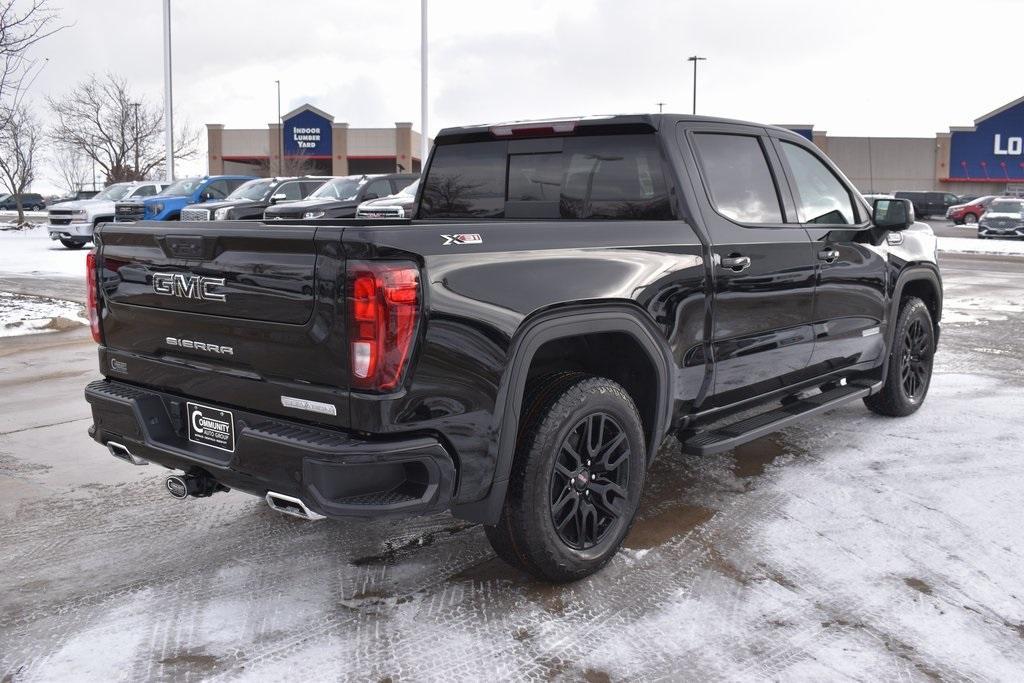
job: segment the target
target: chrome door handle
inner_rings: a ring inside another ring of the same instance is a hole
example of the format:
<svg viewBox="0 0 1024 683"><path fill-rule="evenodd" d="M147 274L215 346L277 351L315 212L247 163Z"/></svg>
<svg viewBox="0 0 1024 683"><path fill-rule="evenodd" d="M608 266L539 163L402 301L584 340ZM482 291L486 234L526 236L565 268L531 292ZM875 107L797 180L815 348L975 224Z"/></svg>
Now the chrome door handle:
<svg viewBox="0 0 1024 683"><path fill-rule="evenodd" d="M819 259L831 264L838 260L840 256L840 252L836 249L825 249L818 252Z"/></svg>
<svg viewBox="0 0 1024 683"><path fill-rule="evenodd" d="M728 256L720 259L719 264L722 268L730 269L735 272L740 272L746 269L751 265L751 261L750 257L744 256Z"/></svg>

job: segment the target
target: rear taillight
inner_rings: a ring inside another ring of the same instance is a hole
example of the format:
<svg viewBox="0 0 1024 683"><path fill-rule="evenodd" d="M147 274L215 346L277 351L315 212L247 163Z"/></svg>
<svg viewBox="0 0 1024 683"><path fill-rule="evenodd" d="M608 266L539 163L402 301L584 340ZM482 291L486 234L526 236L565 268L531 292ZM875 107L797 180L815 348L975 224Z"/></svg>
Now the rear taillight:
<svg viewBox="0 0 1024 683"><path fill-rule="evenodd" d="M93 340L97 343L102 343L98 305L97 262L95 249L89 252L86 256L87 304L87 314Z"/></svg>
<svg viewBox="0 0 1024 683"><path fill-rule="evenodd" d="M419 311L419 272L415 264L406 262L349 261L347 267L349 292L348 296L351 379L354 388L375 391L390 391L397 387L410 357L415 336Z"/></svg>

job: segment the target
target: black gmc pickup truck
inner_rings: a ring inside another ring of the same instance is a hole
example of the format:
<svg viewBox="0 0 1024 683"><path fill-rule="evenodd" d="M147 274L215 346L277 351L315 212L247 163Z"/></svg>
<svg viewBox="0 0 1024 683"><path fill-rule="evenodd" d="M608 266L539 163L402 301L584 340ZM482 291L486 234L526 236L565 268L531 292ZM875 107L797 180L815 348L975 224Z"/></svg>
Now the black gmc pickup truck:
<svg viewBox="0 0 1024 683"><path fill-rule="evenodd" d="M89 257L90 316L103 376L85 389L94 415L90 435L121 459L182 470L166 480L172 495L202 497L230 488L262 496L277 511L310 519L450 512L481 524L498 555L529 572L553 581L575 580L602 567L615 553L634 520L648 466L669 434L691 455L721 452L857 398L882 415L903 416L918 410L928 390L943 301L934 239L904 199L880 199L870 206L828 159L802 137L784 129L711 118L663 114L585 118L445 129L438 135L419 192L414 219L105 224Z"/></svg>

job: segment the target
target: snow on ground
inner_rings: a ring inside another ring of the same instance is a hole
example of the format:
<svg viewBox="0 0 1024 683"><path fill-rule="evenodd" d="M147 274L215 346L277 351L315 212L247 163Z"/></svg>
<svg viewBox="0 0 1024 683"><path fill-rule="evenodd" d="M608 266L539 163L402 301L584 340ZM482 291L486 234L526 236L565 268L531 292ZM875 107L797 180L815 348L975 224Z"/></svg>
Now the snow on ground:
<svg viewBox="0 0 1024 683"><path fill-rule="evenodd" d="M1024 240L995 240L958 237L946 237L938 236L938 248L940 252L988 254L999 255L1024 255Z"/></svg>
<svg viewBox="0 0 1024 683"><path fill-rule="evenodd" d="M36 226L26 230L0 231L0 273L7 275L54 275L85 278L85 267L86 249L68 250L57 241L51 241L45 226Z"/></svg>
<svg viewBox="0 0 1024 683"><path fill-rule="evenodd" d="M59 331L80 325L88 324L88 320L83 315L83 307L78 303L49 298L30 296L0 291L0 337L16 336L44 332Z"/></svg>

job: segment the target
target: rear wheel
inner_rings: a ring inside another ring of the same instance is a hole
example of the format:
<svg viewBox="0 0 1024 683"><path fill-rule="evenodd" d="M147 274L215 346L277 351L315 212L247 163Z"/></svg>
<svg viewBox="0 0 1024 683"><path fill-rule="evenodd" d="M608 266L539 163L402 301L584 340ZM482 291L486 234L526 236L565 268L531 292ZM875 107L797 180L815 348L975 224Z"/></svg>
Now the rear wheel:
<svg viewBox="0 0 1024 683"><path fill-rule="evenodd" d="M537 577L556 582L574 581L597 571L608 562L620 546L635 517L646 470L646 455L642 425L631 396L618 384L608 379L576 374L567 374L544 379L531 387L524 405L524 420L502 514L497 526L484 527L489 541L500 557Z"/></svg>
<svg viewBox="0 0 1024 683"><path fill-rule="evenodd" d="M864 399L865 404L872 411L885 416L907 416L919 409L927 394L932 373L935 345L934 329L930 313L923 301L915 297L908 297L903 303L898 318L888 361L889 365L884 386L878 393Z"/></svg>

